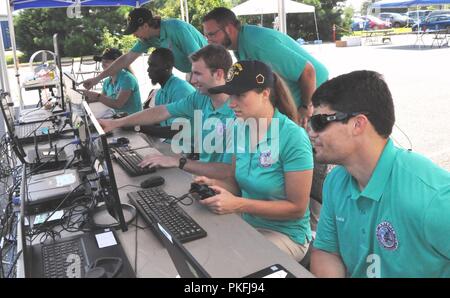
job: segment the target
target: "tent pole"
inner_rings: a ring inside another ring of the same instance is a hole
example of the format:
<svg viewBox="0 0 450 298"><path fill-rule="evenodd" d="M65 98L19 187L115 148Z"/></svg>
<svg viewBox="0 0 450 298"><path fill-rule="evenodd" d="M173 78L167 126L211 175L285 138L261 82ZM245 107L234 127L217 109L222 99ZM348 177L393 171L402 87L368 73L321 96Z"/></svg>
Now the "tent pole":
<svg viewBox="0 0 450 298"><path fill-rule="evenodd" d="M23 101L21 88L20 79L19 68L19 64L16 52L17 51L16 47L15 34L12 16L12 2L7 4L8 23L10 32L11 42L13 52L13 56L15 68L15 75L17 80L17 84L19 97L20 108L23 109Z"/></svg>
<svg viewBox="0 0 450 298"><path fill-rule="evenodd" d="M278 0L278 12L279 20L280 32L286 34L287 30L286 29L286 17L285 8L285 4L284 0Z"/></svg>
<svg viewBox="0 0 450 298"><path fill-rule="evenodd" d="M315 12L315 9L313 13L314 15L315 26L316 32L317 40L320 40L319 35L318 29L317 20Z"/></svg>
<svg viewBox="0 0 450 298"><path fill-rule="evenodd" d="M188 5L187 0L184 0L184 6L185 12L186 22L189 23L189 16Z"/></svg>
<svg viewBox="0 0 450 298"><path fill-rule="evenodd" d="M180 6L181 18L184 22L185 20L185 16L184 11L185 13L184 6L184 0L180 0Z"/></svg>

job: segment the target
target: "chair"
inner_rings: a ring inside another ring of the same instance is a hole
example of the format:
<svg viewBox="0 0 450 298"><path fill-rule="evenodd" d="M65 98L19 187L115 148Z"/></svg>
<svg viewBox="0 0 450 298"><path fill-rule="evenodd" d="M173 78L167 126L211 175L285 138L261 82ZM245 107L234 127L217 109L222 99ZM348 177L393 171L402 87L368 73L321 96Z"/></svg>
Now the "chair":
<svg viewBox="0 0 450 298"><path fill-rule="evenodd" d="M65 72L64 68L66 67L69 68L70 66L70 71L69 73L73 75L75 74L74 69L74 58L72 57L62 57L60 63L61 63L61 67Z"/></svg>
<svg viewBox="0 0 450 298"><path fill-rule="evenodd" d="M97 75L101 72L100 67L100 63L94 60L92 56L82 56L80 59L80 63L78 69L79 70L75 73L77 82L79 81L78 79L80 75L83 81L85 80L84 76L87 75L92 75L92 78L93 77Z"/></svg>
<svg viewBox="0 0 450 298"><path fill-rule="evenodd" d="M321 164L314 161L313 179L310 196L311 203L313 200L321 205L322 203L322 191L323 185L326 175L330 172L334 165L325 164ZM304 257L299 263L308 270L310 266L311 254L313 243L315 236L310 243L307 252ZM311 211L311 218L313 214Z"/></svg>

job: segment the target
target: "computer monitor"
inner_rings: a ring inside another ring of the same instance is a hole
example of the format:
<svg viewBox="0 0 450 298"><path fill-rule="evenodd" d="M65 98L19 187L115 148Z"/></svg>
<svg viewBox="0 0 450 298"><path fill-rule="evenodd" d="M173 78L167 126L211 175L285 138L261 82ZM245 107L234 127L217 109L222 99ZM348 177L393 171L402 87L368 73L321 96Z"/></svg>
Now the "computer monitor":
<svg viewBox="0 0 450 298"><path fill-rule="evenodd" d="M75 78L70 74L64 71L63 76L63 81L64 89L63 87L64 95L64 96L69 104L70 108L71 107L71 103L78 105L82 103L83 97L82 93L76 90L77 88L77 83Z"/></svg>
<svg viewBox="0 0 450 298"><path fill-rule="evenodd" d="M55 62L57 70L59 81L59 83L57 87L58 88L59 104L62 110L64 111L66 110L63 84L63 76L60 52L59 50L58 37L58 33L53 34L53 42L55 58Z"/></svg>
<svg viewBox="0 0 450 298"><path fill-rule="evenodd" d="M11 147L15 154L22 164L26 164L25 157L26 155L24 151L22 146L18 140L17 136L15 134L14 127L13 106L12 101L8 100L9 96L5 93L0 94L0 108L2 112L4 119L7 131L12 142Z"/></svg>
<svg viewBox="0 0 450 298"><path fill-rule="evenodd" d="M82 102L84 113L83 117L84 123L80 129L85 131L79 132L85 134L85 142L81 136L82 145L87 152L87 155L92 166L99 179L99 196L104 202L109 214L117 220L119 226L124 232L127 231L127 225L125 221L124 215L118 192L113 168L110 156L106 135L102 128L98 122L86 101Z"/></svg>

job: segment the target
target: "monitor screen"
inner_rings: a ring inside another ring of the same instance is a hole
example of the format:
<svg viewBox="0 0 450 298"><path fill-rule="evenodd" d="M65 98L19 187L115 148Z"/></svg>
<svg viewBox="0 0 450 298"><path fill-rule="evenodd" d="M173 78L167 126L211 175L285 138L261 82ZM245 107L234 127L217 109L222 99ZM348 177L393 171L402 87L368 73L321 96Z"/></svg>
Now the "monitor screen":
<svg viewBox="0 0 450 298"><path fill-rule="evenodd" d="M92 112L87 102L83 101L84 117L84 125L85 141L83 145L87 151L91 164L99 179L99 187L98 194L101 200L103 200L110 215L116 219L122 231L127 231L127 227L118 192L108 146L106 134L105 133Z"/></svg>

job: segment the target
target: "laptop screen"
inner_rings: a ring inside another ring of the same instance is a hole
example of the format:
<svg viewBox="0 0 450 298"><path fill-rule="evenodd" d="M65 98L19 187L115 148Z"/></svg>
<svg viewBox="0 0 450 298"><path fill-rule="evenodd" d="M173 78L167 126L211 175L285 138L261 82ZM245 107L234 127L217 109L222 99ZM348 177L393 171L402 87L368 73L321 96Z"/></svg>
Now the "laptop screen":
<svg viewBox="0 0 450 298"><path fill-rule="evenodd" d="M95 117L88 104L84 101L83 101L85 129L86 137L85 147L88 151L89 158L92 165L98 176L100 184L100 189L99 194L101 198L106 204L109 214L117 220L122 231L127 231L127 227L117 189L117 185L115 179L114 172L110 156L106 135Z"/></svg>

